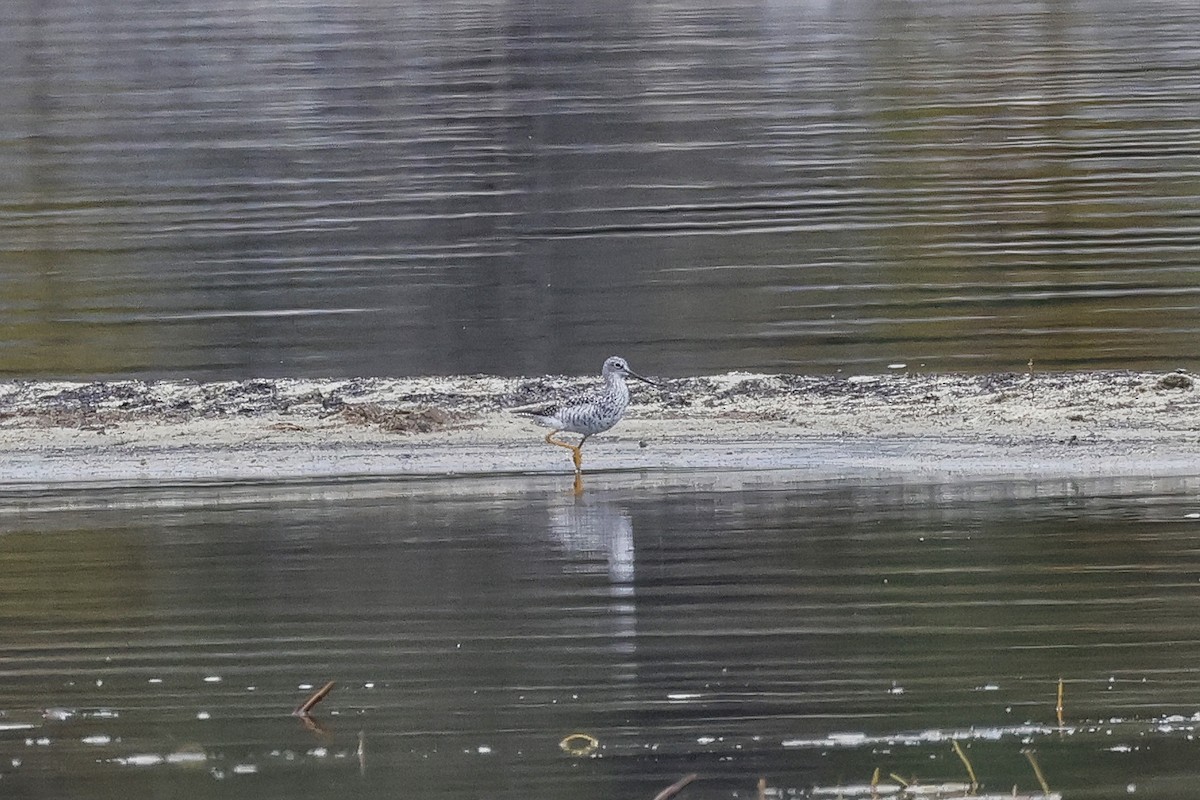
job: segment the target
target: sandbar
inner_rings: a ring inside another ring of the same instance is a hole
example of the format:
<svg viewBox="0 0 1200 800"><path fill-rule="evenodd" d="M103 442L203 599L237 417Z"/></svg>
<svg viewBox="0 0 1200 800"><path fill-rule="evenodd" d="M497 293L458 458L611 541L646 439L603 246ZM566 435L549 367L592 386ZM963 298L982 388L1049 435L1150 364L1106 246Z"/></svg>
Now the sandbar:
<svg viewBox="0 0 1200 800"><path fill-rule="evenodd" d="M939 374L893 371L862 375L727 374L662 380L663 386L635 385L629 414L616 427L587 441L585 473L700 471L788 471L794 478L932 480L1200 475L1200 391L1185 372L1080 371L1059 373ZM543 443L546 431L507 410L531 402L565 397L596 387L595 377L440 376L415 378L250 379L238 381L12 381L0 383L0 485L9 491L80 485L150 485L223 482L501 475L571 474L570 453Z"/></svg>

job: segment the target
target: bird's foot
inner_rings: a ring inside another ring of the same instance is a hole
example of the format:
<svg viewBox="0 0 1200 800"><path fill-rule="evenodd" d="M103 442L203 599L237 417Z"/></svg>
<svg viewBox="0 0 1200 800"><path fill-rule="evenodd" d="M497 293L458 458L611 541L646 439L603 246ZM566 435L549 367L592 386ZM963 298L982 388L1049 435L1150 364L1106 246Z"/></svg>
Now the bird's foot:
<svg viewBox="0 0 1200 800"><path fill-rule="evenodd" d="M580 474L582 470L582 452L581 448L582 442L578 445L560 441L554 438L554 435L560 431L553 431L545 437L545 441L549 444L565 448L571 451L576 474Z"/></svg>

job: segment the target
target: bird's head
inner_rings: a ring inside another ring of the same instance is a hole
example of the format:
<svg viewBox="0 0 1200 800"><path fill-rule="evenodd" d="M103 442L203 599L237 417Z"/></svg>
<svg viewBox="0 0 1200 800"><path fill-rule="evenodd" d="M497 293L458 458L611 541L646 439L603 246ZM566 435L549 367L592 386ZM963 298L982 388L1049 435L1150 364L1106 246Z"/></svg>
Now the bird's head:
<svg viewBox="0 0 1200 800"><path fill-rule="evenodd" d="M603 376L607 377L614 374L624 377L630 377L652 385L660 385L653 381L632 371L624 358L617 356L611 356L605 361L602 372Z"/></svg>

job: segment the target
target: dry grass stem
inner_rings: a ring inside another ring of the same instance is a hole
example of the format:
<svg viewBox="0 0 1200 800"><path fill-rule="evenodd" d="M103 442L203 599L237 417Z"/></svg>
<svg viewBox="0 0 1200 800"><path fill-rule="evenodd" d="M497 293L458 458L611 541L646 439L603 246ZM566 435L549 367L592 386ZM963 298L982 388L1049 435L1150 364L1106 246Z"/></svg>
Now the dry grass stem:
<svg viewBox="0 0 1200 800"><path fill-rule="evenodd" d="M967 772L973 789L978 786L978 782L977 777L973 768L963 749L960 745L957 740L953 739L951 741L954 750L962 762Z"/></svg>
<svg viewBox="0 0 1200 800"><path fill-rule="evenodd" d="M1050 789L1043 773L1036 759L1035 752L1031 749L1022 749L1022 752L1028 760L1041 787L1044 794L1049 795Z"/></svg>

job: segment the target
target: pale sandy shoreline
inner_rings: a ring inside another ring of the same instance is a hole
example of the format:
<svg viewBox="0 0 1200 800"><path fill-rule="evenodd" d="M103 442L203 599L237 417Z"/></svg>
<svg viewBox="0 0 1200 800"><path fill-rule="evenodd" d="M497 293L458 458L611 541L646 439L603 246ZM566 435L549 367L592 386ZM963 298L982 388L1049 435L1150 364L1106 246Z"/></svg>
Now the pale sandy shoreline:
<svg viewBox="0 0 1200 800"><path fill-rule="evenodd" d="M938 480L1026 477L1200 476L1200 394L1190 377L1179 373L1076 372L1051 374L951 375L897 373L848 377L734 374L666 380L664 387L637 386L629 416L612 431L593 438L586 447L585 471L595 474L629 471L786 471L812 479L887 477ZM188 382L0 382L0 485L10 489L86 484L155 485L169 483L407 476L570 474L569 454L541 443L544 431L504 409L592 386L594 378L468 376L406 379L254 380L205 384Z"/></svg>

